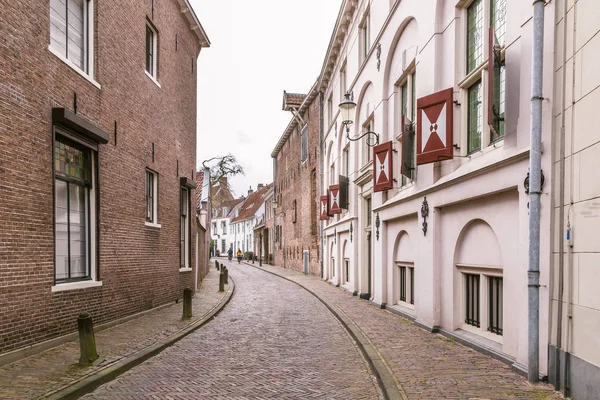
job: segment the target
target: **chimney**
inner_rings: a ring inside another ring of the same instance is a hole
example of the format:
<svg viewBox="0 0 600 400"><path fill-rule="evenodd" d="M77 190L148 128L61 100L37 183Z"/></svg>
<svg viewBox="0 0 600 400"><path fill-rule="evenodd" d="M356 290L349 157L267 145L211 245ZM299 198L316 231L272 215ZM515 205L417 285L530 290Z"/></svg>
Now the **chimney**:
<svg viewBox="0 0 600 400"><path fill-rule="evenodd" d="M249 195L253 193L253 191L251 187L250 185L248 192L248 196Z"/></svg>
<svg viewBox="0 0 600 400"><path fill-rule="evenodd" d="M257 186L257 190L259 190L263 188L265 186L261 183L260 182Z"/></svg>

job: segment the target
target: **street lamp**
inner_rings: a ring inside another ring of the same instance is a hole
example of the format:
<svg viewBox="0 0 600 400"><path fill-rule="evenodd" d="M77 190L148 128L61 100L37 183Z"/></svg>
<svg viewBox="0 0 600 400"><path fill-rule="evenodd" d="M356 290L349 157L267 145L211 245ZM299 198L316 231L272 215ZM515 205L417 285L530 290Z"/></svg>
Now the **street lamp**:
<svg viewBox="0 0 600 400"><path fill-rule="evenodd" d="M346 131L347 139L351 141L357 141L366 136L367 136L366 141L367 146L372 147L379 143L379 135L376 133L371 131L365 132L359 136L354 138L350 138L350 125L354 124L353 118L356 108L356 103L353 102L353 92L347 92L344 96L344 100L339 104L340 114L342 118L341 123L346 127Z"/></svg>

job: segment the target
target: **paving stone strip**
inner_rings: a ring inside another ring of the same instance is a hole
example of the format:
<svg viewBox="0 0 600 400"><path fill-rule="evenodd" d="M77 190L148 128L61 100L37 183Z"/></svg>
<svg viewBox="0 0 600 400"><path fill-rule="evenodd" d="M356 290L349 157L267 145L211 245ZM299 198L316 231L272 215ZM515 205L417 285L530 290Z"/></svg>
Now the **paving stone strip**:
<svg viewBox="0 0 600 400"><path fill-rule="evenodd" d="M366 337L376 353L375 362L380 357L407 399L563 399L562 394L554 391L551 385L544 383L533 385L507 365L489 356L484 355L439 334L434 334L418 327L408 320L386 310L382 310L355 296L316 277L308 276L298 272L263 264L262 269L295 282L314 293L331 308L342 315ZM259 268L257 264L246 264Z"/></svg>
<svg viewBox="0 0 600 400"><path fill-rule="evenodd" d="M94 380L100 379L100 383L113 378L127 369L161 350L211 319L214 314L227 304L233 293L234 285L231 276L225 292L218 292L219 272L211 268L193 298L193 317L189 320L182 320L182 302L161 308L102 331L95 333L97 349L100 357L91 367L78 367L79 353L79 341L75 340L5 365L0 367L0 400L16 400L45 398L62 398L77 397L75 392L79 393Z"/></svg>

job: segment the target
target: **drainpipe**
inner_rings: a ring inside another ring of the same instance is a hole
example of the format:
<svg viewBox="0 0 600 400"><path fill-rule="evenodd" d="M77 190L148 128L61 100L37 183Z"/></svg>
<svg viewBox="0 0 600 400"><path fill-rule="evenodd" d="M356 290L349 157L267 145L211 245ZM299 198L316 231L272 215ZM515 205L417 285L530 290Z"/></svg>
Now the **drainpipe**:
<svg viewBox="0 0 600 400"><path fill-rule="evenodd" d="M323 155L323 92L320 90L318 94L319 98L319 136L318 157L319 179L319 205L318 209L320 215L321 204L320 195L323 188L323 162L324 164ZM323 234L323 221L322 222L319 217L319 246L320 250L319 257L320 270L321 278L325 277L324 276L323 265L323 255L324 250L322 234Z"/></svg>
<svg viewBox="0 0 600 400"><path fill-rule="evenodd" d="M559 245L558 295L557 316L557 332L555 356L555 390L560 390L561 380L561 367L560 350L562 347L562 329L563 309L564 287L564 267L565 261L564 257L565 237L565 229L564 222L565 206L564 202L565 190L565 143L566 139L565 130L566 90L566 72L567 30L567 2L564 2L563 27L563 49L562 72L562 88L560 142L559 147L559 192L560 205L559 212L559 232L560 236Z"/></svg>
<svg viewBox="0 0 600 400"><path fill-rule="evenodd" d="M530 145L529 212L529 258L528 281L528 301L529 305L528 320L528 382L537 382L539 378L539 290L540 272L539 268L540 254L540 218L541 196L541 144L542 122L543 56L544 10L545 4L544 0L533 0L533 26L531 108Z"/></svg>

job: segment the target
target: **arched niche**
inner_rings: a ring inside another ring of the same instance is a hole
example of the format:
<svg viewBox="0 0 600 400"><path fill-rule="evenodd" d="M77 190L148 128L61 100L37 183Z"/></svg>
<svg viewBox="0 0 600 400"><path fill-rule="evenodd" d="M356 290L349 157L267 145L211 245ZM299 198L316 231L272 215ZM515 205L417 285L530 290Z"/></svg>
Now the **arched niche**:
<svg viewBox="0 0 600 400"><path fill-rule="evenodd" d="M406 231L401 231L396 238L396 242L394 248L394 262L401 262L414 263L414 248L411 239Z"/></svg>
<svg viewBox="0 0 600 400"><path fill-rule="evenodd" d="M495 233L488 223L480 219L475 219L466 224L458 238L455 254L455 265L489 267L502 269L502 261L500 247Z"/></svg>
<svg viewBox="0 0 600 400"><path fill-rule="evenodd" d="M398 83L406 69L416 57L418 53L419 33L418 25L416 19L409 17L403 21L398 31L395 44L390 52L390 60L389 64L387 84L388 95L395 90L394 86Z"/></svg>

